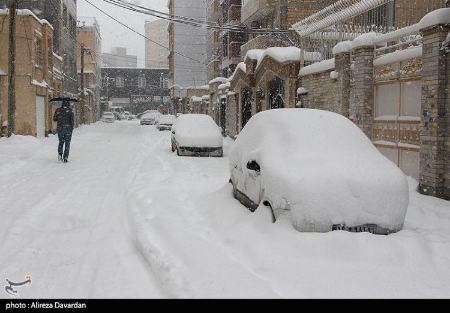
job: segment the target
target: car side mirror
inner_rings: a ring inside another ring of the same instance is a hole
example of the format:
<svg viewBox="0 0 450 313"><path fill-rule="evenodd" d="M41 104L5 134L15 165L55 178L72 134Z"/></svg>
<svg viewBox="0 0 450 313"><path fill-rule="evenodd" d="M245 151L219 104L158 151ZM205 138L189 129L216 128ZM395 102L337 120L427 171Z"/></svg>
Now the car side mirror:
<svg viewBox="0 0 450 313"><path fill-rule="evenodd" d="M259 164L256 161L252 160L247 163L247 169L252 170L250 171L255 171L255 172L259 173L261 169Z"/></svg>

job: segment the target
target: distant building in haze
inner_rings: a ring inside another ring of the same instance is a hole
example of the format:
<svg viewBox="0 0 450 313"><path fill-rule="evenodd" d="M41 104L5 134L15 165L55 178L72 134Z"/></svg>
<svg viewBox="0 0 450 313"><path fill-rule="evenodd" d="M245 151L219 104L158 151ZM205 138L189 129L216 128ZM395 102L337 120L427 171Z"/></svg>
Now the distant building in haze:
<svg viewBox="0 0 450 313"><path fill-rule="evenodd" d="M103 53L102 56L103 66L106 67L120 67L137 68L137 56L133 55L128 55L127 53L127 49L123 47L115 47L111 49L111 53Z"/></svg>
<svg viewBox="0 0 450 313"><path fill-rule="evenodd" d="M145 68L159 69L161 68L168 69L169 65L168 63L169 49L169 35L168 30L169 22L161 19L162 20L150 21L146 21L145 26L145 34L147 38L152 40L146 40L145 49Z"/></svg>

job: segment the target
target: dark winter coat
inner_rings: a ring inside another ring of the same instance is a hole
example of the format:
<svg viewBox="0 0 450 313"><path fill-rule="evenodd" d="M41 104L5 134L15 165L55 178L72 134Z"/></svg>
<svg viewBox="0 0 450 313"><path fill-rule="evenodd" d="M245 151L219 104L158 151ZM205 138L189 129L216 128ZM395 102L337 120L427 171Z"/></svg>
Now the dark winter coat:
<svg viewBox="0 0 450 313"><path fill-rule="evenodd" d="M71 108L67 106L63 106L63 107L57 109L55 112L53 119L57 124L57 130L59 131L63 129L72 129L73 131L74 125L74 114Z"/></svg>

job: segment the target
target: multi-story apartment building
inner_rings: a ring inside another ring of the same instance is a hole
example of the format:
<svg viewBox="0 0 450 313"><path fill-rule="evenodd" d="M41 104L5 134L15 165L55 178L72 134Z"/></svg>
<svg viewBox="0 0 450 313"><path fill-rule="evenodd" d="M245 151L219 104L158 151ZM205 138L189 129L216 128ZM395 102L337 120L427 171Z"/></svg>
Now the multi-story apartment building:
<svg viewBox="0 0 450 313"><path fill-rule="evenodd" d="M114 47L111 49L111 53L102 53L101 57L102 59L102 67L122 67L137 68L137 56L133 55L127 55L127 49L123 47Z"/></svg>
<svg viewBox="0 0 450 313"><path fill-rule="evenodd" d="M242 24L250 28L257 28L279 29L284 30L289 29L292 25L318 11L337 1L335 0L242 0L241 19ZM241 47L241 56L243 57L248 50L265 48L275 46L285 46L292 45L292 37L287 35L279 34L258 34L254 33L249 35L247 43Z"/></svg>
<svg viewBox="0 0 450 313"><path fill-rule="evenodd" d="M197 27L176 22L171 22L169 26L169 74L170 86L173 91L176 86L186 87L189 86L201 86L206 84L207 80L207 67L206 63L207 39L207 30L203 27ZM171 16L181 16L190 18L204 22L206 21L206 0L169 0L168 5Z"/></svg>
<svg viewBox="0 0 450 313"><path fill-rule="evenodd" d="M169 43L169 35L168 30L169 22L166 20L160 19L162 20L150 21L146 21L145 26L145 36L151 40L145 40L145 67L155 69L168 69Z"/></svg>
<svg viewBox="0 0 450 313"><path fill-rule="evenodd" d="M62 85L61 58L53 52L54 29L46 20L42 20L29 10L19 10L16 19L15 43L16 47L15 104L15 133L21 135L28 135L40 137L46 136L53 128L52 118L53 108L49 104L49 98L62 95ZM2 27L0 31L0 124L3 134L7 126L8 106L8 79L7 75L9 64L8 50L9 46L8 38L9 34L8 27ZM8 14L6 10L0 10L0 25L8 25Z"/></svg>
<svg viewBox="0 0 450 313"><path fill-rule="evenodd" d="M76 40L77 34L77 27L76 23L77 17L77 5L76 0L47 0L43 1L27 0L22 0L18 2L18 9L30 9L38 18L47 20L53 26L54 30L53 49L57 55L63 56L63 70L62 74L64 78L64 93L68 96L73 96L78 94L78 85L76 63L76 54L77 44ZM0 8L6 8L8 0L0 0Z"/></svg>
<svg viewBox="0 0 450 313"><path fill-rule="evenodd" d="M218 77L222 75L221 66L224 48L221 39L221 31L218 29L209 29L207 36L207 66L208 80L212 80L213 78ZM222 17L221 14L221 0L208 0L207 11L207 21L211 23L221 24Z"/></svg>
<svg viewBox="0 0 450 313"><path fill-rule="evenodd" d="M211 29L208 33L208 49L207 53L208 71L208 81L220 76L228 77L233 73L237 65L240 61L240 46L246 42L246 36L244 32L236 32L224 29L226 28L239 25L241 18L241 0L209 0L207 8L207 18L209 22L214 23L223 27L223 29Z"/></svg>
<svg viewBox="0 0 450 313"><path fill-rule="evenodd" d="M79 19L77 36L79 44L83 46L77 50L77 64L78 74L81 87L81 76L82 68L83 66L84 78L84 86L86 89L87 99L87 103L84 104L90 109L83 111L85 115L83 119L87 122L93 122L98 120L100 111L101 72L101 37L99 24L95 18L91 17L83 17ZM84 64L82 67L81 60L82 47L84 51Z"/></svg>
<svg viewBox="0 0 450 313"><path fill-rule="evenodd" d="M105 67L101 70L102 80L102 96L113 106L122 108L136 114L151 109L156 109L162 106L167 110L170 109L170 101L168 85L168 69L129 68Z"/></svg>

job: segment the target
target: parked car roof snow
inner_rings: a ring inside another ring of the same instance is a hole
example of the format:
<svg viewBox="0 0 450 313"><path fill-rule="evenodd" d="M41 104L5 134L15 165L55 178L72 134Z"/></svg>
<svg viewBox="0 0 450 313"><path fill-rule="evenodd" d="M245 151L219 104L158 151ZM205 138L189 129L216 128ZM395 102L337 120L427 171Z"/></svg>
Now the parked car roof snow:
<svg viewBox="0 0 450 313"><path fill-rule="evenodd" d="M261 112L252 117L235 141L229 155L231 172L235 171L235 180L240 172L249 171L246 164L254 159L261 168L260 174L261 189L264 193L264 198L269 199L273 208L288 208L294 227L301 231L328 231L329 225L342 224L351 225L375 224L393 232L402 229L409 201L407 180L402 171L378 151L366 135L348 119L335 113L309 109L281 109ZM236 184L244 190L242 181Z"/></svg>
<svg viewBox="0 0 450 313"><path fill-rule="evenodd" d="M186 114L178 117L173 129L175 132L175 138L179 146L184 147L222 147L223 143L223 138L218 126L210 116L203 114Z"/></svg>

